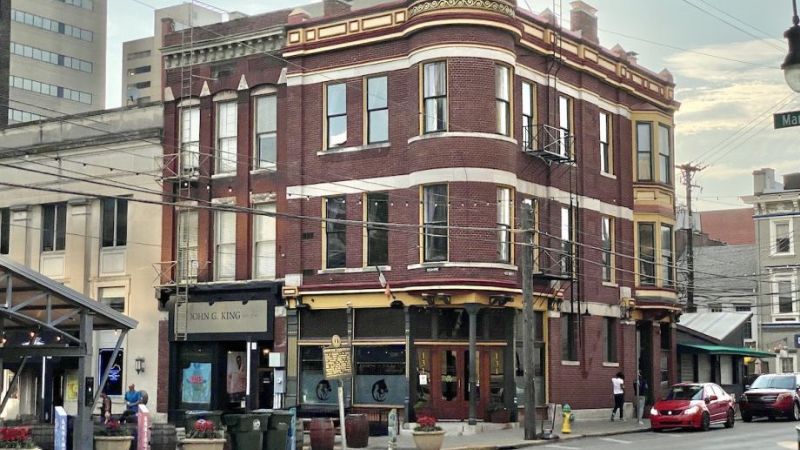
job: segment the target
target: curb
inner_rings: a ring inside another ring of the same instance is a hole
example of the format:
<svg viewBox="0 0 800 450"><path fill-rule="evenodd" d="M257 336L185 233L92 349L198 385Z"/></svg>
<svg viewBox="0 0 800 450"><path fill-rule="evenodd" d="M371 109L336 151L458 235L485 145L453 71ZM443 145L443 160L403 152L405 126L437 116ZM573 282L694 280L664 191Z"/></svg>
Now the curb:
<svg viewBox="0 0 800 450"><path fill-rule="evenodd" d="M503 450L518 449L544 445L560 442L576 440L587 438L604 437L645 432L651 431L649 426L638 429L632 429L594 433L580 434L572 434L565 437L560 437L557 439L548 440L526 441L515 444L506 445L491 447L498 450Z"/></svg>

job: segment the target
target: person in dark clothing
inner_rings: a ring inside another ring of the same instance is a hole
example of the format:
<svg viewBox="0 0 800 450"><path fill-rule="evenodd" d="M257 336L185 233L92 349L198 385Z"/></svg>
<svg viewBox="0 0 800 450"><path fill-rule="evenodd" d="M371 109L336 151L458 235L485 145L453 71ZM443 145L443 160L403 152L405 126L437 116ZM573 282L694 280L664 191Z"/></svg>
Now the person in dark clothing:
<svg viewBox="0 0 800 450"><path fill-rule="evenodd" d="M618 372L612 380L612 391L614 399L614 407L612 411L611 417L611 421L614 421L614 416L617 410L619 410L619 420L624 421L623 413L624 397L624 376L622 372Z"/></svg>
<svg viewBox="0 0 800 450"><path fill-rule="evenodd" d="M644 411L647 392L649 388L647 381L642 374L641 371L638 371L637 378L634 383L634 387L636 399L638 424L643 425L643 415Z"/></svg>

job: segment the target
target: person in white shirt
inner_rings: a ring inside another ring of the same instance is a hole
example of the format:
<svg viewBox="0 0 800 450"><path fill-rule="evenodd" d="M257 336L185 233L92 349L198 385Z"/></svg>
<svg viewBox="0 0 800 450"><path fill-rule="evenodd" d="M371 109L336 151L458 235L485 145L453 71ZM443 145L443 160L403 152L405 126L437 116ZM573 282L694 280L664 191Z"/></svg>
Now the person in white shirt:
<svg viewBox="0 0 800 450"><path fill-rule="evenodd" d="M612 379L612 389L614 400L614 407L612 411L611 417L611 421L614 421L614 416L617 410L619 410L619 420L622 421L624 420L623 416L624 394L624 377L623 373L619 372Z"/></svg>

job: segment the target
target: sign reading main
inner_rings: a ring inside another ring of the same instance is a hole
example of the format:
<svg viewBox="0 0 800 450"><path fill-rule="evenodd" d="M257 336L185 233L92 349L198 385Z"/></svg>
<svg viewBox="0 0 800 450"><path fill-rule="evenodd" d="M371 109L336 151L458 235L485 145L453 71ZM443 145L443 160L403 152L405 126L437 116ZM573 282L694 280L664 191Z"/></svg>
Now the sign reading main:
<svg viewBox="0 0 800 450"><path fill-rule="evenodd" d="M791 111L793 112L774 113L774 128L777 129L785 128L789 127L800 126L800 111Z"/></svg>
<svg viewBox="0 0 800 450"><path fill-rule="evenodd" d="M339 379L352 376L352 369L351 346L341 346L341 339L335 334L332 339L332 346L323 348L324 375L326 379Z"/></svg>
<svg viewBox="0 0 800 450"><path fill-rule="evenodd" d="M187 320L186 333L266 333L268 329L268 311L267 302L261 301L250 301L246 303L238 301L219 301L212 304L205 302L187 302Z"/></svg>

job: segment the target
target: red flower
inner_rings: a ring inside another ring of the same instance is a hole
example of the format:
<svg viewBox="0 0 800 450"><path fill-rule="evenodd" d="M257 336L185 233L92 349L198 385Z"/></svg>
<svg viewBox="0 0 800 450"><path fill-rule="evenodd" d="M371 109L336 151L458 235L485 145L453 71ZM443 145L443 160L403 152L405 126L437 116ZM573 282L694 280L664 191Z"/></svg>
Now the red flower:
<svg viewBox="0 0 800 450"><path fill-rule="evenodd" d="M418 419L418 425L422 427L434 427L436 424L436 418L431 416L420 416Z"/></svg>

